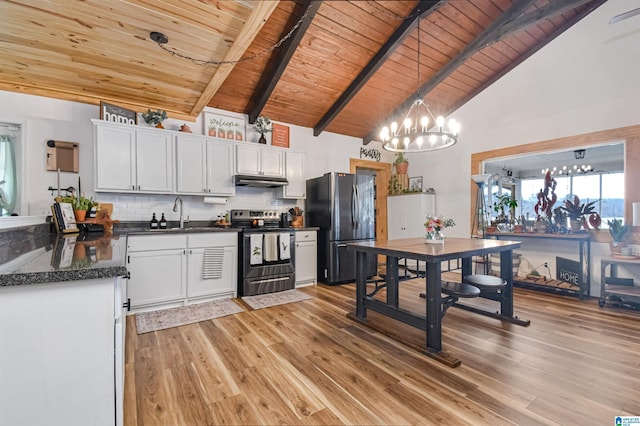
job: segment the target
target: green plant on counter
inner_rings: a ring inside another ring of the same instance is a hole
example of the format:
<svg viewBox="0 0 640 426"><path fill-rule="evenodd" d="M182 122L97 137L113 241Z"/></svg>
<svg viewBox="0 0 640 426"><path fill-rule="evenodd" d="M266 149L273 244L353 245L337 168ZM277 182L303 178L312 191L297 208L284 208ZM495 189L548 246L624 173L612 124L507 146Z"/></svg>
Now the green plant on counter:
<svg viewBox="0 0 640 426"><path fill-rule="evenodd" d="M609 232L614 241L619 242L623 241L626 235L629 231L629 224L622 225L622 220L613 218L613 220L608 220L607 223L609 227Z"/></svg>
<svg viewBox="0 0 640 426"><path fill-rule="evenodd" d="M91 198L89 199L82 196L78 197L74 195L67 196L57 197L56 201L60 202L69 203L71 204L74 210L90 210L92 206L96 206L99 204Z"/></svg>

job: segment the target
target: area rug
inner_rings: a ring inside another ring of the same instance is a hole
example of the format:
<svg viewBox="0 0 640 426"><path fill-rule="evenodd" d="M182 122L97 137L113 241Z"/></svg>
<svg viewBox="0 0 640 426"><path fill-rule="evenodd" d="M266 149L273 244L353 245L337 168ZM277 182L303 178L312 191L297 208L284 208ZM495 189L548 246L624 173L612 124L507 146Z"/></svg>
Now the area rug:
<svg viewBox="0 0 640 426"><path fill-rule="evenodd" d="M241 312L245 310L230 299L213 301L174 308L136 314L135 316L137 332L139 334L166 329L208 320Z"/></svg>
<svg viewBox="0 0 640 426"><path fill-rule="evenodd" d="M242 297L242 300L255 310L289 303L312 299L313 297L296 290L289 290L278 292L259 295Z"/></svg>

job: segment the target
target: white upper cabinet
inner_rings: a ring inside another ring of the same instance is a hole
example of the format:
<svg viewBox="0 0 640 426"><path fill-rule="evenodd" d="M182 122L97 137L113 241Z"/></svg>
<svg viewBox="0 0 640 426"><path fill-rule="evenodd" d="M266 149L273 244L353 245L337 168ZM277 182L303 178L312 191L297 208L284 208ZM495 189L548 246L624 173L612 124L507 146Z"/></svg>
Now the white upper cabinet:
<svg viewBox="0 0 640 426"><path fill-rule="evenodd" d="M305 170L306 154L302 152L291 151L287 151L285 155L285 175L289 184L280 188L280 198L291 199L302 199L306 198L306 179Z"/></svg>
<svg viewBox="0 0 640 426"><path fill-rule="evenodd" d="M181 193L203 194L207 192L206 165L207 160L206 149L206 139L202 137L187 135L179 135L176 139L176 192Z"/></svg>
<svg viewBox="0 0 640 426"><path fill-rule="evenodd" d="M236 145L237 149L236 154L236 173L244 175L268 176L275 177L285 177L284 166L284 151L278 148L274 148L261 145L246 143L240 143Z"/></svg>
<svg viewBox="0 0 640 426"><path fill-rule="evenodd" d="M209 193L213 195L224 195L231 196L235 195L234 170L234 143L207 139L207 176Z"/></svg>
<svg viewBox="0 0 640 426"><path fill-rule="evenodd" d="M160 130L151 129L141 130L133 126L119 125L94 121L95 127L95 191L129 192L168 193L173 192L173 151L172 136Z"/></svg>
<svg viewBox="0 0 640 426"><path fill-rule="evenodd" d="M172 136L166 133L155 131L136 130L136 165L137 187L138 191L165 193L172 191L173 163L172 146Z"/></svg>
<svg viewBox="0 0 640 426"><path fill-rule="evenodd" d="M131 128L125 128L106 125L95 125L95 190L114 190L128 192L135 190L136 181L135 177L136 171L135 129Z"/></svg>
<svg viewBox="0 0 640 426"><path fill-rule="evenodd" d="M192 135L177 135L176 140L176 169L177 178L176 189L178 193L217 195L224 195L228 196L235 195L235 186L233 182L233 172L234 156L233 143Z"/></svg>

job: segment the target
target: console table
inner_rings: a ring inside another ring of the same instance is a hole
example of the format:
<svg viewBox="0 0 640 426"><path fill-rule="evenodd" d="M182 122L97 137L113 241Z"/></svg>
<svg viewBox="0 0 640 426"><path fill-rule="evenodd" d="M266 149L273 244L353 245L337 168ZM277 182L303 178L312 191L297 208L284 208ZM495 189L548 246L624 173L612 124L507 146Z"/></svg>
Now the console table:
<svg viewBox="0 0 640 426"><path fill-rule="evenodd" d="M573 287L569 286L561 286L557 284L565 282L555 280L547 281L539 281L529 280L524 277L514 277L514 284L539 289L549 290L566 294L576 295L581 299L590 294L590 261L591 257L590 246L590 239L591 235L589 233L569 234L527 233L495 232L487 233L487 237L492 237L498 239L518 240L535 239L572 241L579 245L579 260L583 278L578 286Z"/></svg>
<svg viewBox="0 0 640 426"><path fill-rule="evenodd" d="M632 304L635 306L640 304L640 286L635 286L632 278L618 278L618 266L629 266L640 267L640 259L636 259L619 257L605 257L601 259L601 290L599 304L603 308L607 301L623 304ZM608 265L610 268L610 276L606 277L606 271Z"/></svg>

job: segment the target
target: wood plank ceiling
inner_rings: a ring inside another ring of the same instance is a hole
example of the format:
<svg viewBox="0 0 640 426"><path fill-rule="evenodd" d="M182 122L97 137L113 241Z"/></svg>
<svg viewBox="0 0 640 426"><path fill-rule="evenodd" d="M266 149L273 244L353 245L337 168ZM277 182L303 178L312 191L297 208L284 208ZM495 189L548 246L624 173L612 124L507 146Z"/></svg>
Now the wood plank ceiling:
<svg viewBox="0 0 640 426"><path fill-rule="evenodd" d="M112 0L7 0L0 2L0 89L96 104L101 100L142 111L148 108L166 109L170 117L194 119L206 105L249 115L251 122L258 115L266 115L275 120L313 128L316 135L326 131L358 137L367 142L376 138L382 123L401 115L415 98L417 88L434 113L448 115L607 0L528 0L382 1L366 0L350 1L166 0ZM170 40L161 46L150 40L150 31L162 32ZM280 47L272 47L299 23L298 27ZM418 27L420 32L420 82L418 78ZM201 65L182 56L219 63Z"/></svg>

